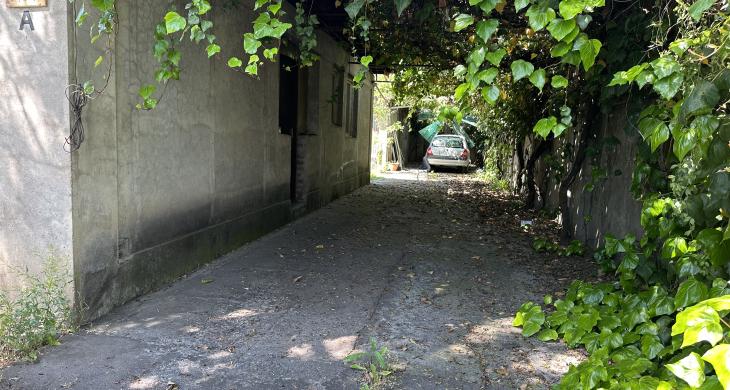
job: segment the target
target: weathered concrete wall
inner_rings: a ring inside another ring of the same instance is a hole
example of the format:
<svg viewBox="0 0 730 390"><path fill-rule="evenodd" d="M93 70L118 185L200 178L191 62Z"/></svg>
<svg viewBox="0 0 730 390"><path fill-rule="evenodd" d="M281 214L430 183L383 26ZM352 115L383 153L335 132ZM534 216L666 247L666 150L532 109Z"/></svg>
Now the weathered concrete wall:
<svg viewBox="0 0 730 390"><path fill-rule="evenodd" d="M158 287L243 244L289 221L292 217L319 206L368 182L371 97L369 84L360 91L359 132L356 138L348 136L343 128L331 124L332 73L335 65L342 67L348 63L348 54L327 35L319 34L320 65L300 73L309 80L305 119L293 145L291 135L281 134L278 127L279 65L266 63L259 71L259 81L230 70L224 60L208 60L203 49L184 40L179 47L182 52L182 80L170 83L158 107L149 113L135 110L138 86L152 82L156 63L151 53L154 27L169 8L166 3L140 0L118 3L120 29L116 43L113 79L103 98L91 105L86 113L87 141L74 156L73 179L75 264L76 286L89 308L88 318L93 318L130 299ZM240 55L241 29L251 25L250 5L244 2L235 16L213 13L214 32L227 55ZM301 201L292 199L290 192L292 146L298 149L301 160L297 177L297 193L302 192ZM86 59L96 59L86 43L79 41L79 48Z"/></svg>
<svg viewBox="0 0 730 390"><path fill-rule="evenodd" d="M582 240L592 247L602 244L606 234L617 236L630 233L640 236L640 202L634 200L630 190L638 142L642 142L634 129L627 129L627 114L624 105L617 105L609 115L602 114L596 122L596 137L590 142L588 155L582 165L579 173L569 191L568 196L571 213L571 230L575 238ZM535 181L540 189L538 201L548 210L559 210L559 183L554 172L550 170L550 157L546 154L537 162L535 170ZM571 131L565 133L559 141L553 141L552 154L561 149L566 142L575 145L574 135ZM592 178L594 169L602 171L596 179ZM592 191L588 190L588 184L592 184Z"/></svg>
<svg viewBox="0 0 730 390"><path fill-rule="evenodd" d="M49 7L30 9L34 30L26 25L23 31L19 29L23 9L9 9L3 0L0 4L0 291L12 292L22 285L23 281L16 271L27 271L34 275L41 271L44 260L53 252L65 262L70 276L72 247L70 155L63 150L64 138L68 131L68 105L64 96L68 80L67 1L50 1Z"/></svg>

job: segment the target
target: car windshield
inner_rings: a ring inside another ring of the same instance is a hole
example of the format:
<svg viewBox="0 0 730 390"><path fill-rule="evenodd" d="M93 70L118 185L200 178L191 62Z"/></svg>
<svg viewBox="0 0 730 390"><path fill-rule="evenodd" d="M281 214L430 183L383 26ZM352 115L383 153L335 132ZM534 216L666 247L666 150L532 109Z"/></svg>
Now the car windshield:
<svg viewBox="0 0 730 390"><path fill-rule="evenodd" d="M433 140L433 146L436 147L459 148L463 148L463 144L461 138L455 137L438 137Z"/></svg>

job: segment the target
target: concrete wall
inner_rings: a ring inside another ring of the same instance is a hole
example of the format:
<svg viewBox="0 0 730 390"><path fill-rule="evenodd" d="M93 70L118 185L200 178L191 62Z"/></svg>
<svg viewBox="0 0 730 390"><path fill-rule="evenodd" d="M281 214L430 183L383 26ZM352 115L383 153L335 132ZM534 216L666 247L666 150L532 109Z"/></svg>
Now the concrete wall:
<svg viewBox="0 0 730 390"><path fill-rule="evenodd" d="M642 142L634 129L627 129L627 115L625 105L617 105L609 115L602 114L595 123L597 136L589 144L590 150L575 181L569 191L569 207L571 211L571 229L575 238L582 240L592 247L602 244L606 234L617 236L630 233L640 236L641 232L640 219L641 203L635 200L630 192L632 177L638 142ZM559 183L548 162L549 157L546 153L538 162L535 169L535 181L540 189L538 201L548 210L559 210L558 191ZM552 154L562 149L565 142L575 145L574 134L568 130L558 141L553 141ZM592 172L596 168L605 171L598 180L592 180ZM593 183L593 191L586 190L588 183ZM528 141L525 147L532 148Z"/></svg>
<svg viewBox="0 0 730 390"><path fill-rule="evenodd" d="M71 186L70 172L71 156L63 150L64 138L68 131L68 105L64 96L68 78L67 1L50 1L49 7L32 9L31 14L35 30L31 31L29 27L19 30L23 9L9 9L3 0L0 4L0 291L15 292L24 282L17 271L27 271L33 275L41 271L44 260L53 252L65 265L70 276L72 251Z"/></svg>
<svg viewBox="0 0 730 390"><path fill-rule="evenodd" d="M85 115L88 139L73 159L74 263L77 289L89 307L88 318L95 318L117 305L160 286L316 207L369 182L369 142L372 94L369 83L360 91L359 132L356 139L345 134L344 128L331 124L332 73L335 65L346 66L349 54L328 36L320 33L318 49L323 60L315 67L301 72L310 83L303 106L307 109L294 144L291 136L278 132L279 64L267 64L260 69L260 81L229 69L224 59L208 60L203 47L192 45L187 39L181 42L183 79L170 83L158 107L149 113L136 110L138 87L152 81L156 63L151 53L154 27L167 11L168 3L137 0L118 3L120 30L114 47L116 58L111 82L103 97L91 104ZM242 26L251 26L250 5L244 3L235 16L213 13L214 31L224 49L223 56L240 55ZM290 190L292 146L299 151L298 195L293 203ZM78 48L86 62L97 58L86 42L79 39ZM78 69L92 69L88 63Z"/></svg>

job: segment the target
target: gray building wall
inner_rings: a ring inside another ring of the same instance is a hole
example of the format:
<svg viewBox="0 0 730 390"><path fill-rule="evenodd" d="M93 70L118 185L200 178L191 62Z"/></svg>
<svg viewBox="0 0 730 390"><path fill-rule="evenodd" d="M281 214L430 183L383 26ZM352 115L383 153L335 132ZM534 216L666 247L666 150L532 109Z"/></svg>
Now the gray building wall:
<svg viewBox="0 0 730 390"><path fill-rule="evenodd" d="M18 273L26 272L38 274L46 258L54 254L70 274L72 250L71 239L72 229L71 206L71 156L63 150L64 138L68 131L68 108L64 94L68 78L67 1L51 1L46 8L30 9L35 31L26 26L22 32L19 28L23 9L10 9L3 0L0 9L0 290L13 295L26 281Z"/></svg>
<svg viewBox="0 0 730 390"><path fill-rule="evenodd" d="M368 182L372 90L368 83L360 90L358 136L353 138L331 122L332 72L348 63L348 53L330 37L319 33L318 46L321 63L300 73L310 84L300 109L307 108L294 144L290 135L281 134L278 127L279 64L267 64L261 68L259 81L229 69L224 60L208 60L203 48L184 40L179 47L183 55L181 80L170 83L158 107L150 113L136 110L138 86L152 82L156 62L151 54L154 26L168 10L166 2L132 1L118 3L120 25L111 82L104 95L89 106L84 116L87 132L86 142L73 156L73 229L75 285L88 310L87 318L94 318L130 299L154 289L267 232ZM233 16L216 13L211 15L224 56L241 54L241 26L250 26L253 16L247 3ZM80 70L92 69L96 55L81 32L78 43ZM293 203L290 191L292 146L298 150L297 195ZM81 81L90 76L78 75Z"/></svg>

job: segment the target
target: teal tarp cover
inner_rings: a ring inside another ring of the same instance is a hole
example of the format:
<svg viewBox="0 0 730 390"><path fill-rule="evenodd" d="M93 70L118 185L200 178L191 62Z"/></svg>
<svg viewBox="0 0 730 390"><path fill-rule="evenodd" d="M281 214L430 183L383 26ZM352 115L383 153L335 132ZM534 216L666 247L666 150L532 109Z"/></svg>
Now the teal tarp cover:
<svg viewBox="0 0 730 390"><path fill-rule="evenodd" d="M440 121L436 121L420 130L419 134L423 137L430 143L437 134L442 130L444 123ZM467 143L470 148L472 148L476 145L473 141L460 125L453 123L454 133L465 137ZM468 124L476 127L475 125L469 122L465 122Z"/></svg>
<svg viewBox="0 0 730 390"><path fill-rule="evenodd" d="M443 125L443 123L439 121L436 121L420 130L419 134L423 137L430 143L433 139L440 131Z"/></svg>

